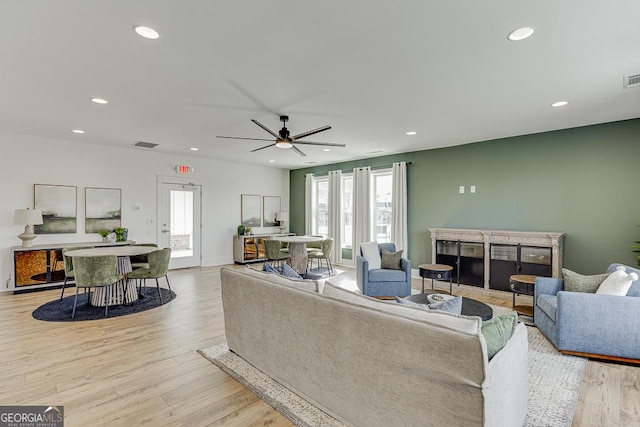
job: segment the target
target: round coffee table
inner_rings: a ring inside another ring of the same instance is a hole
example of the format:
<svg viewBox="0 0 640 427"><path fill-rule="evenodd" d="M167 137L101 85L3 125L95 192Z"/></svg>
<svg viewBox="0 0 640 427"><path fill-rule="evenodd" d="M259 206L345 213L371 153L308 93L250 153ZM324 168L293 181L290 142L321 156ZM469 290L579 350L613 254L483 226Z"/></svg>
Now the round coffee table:
<svg viewBox="0 0 640 427"><path fill-rule="evenodd" d="M468 316L479 316L483 321L491 319L493 315L493 309L488 305L479 301L464 297L462 297L462 310L460 314ZM430 305L427 297L429 294L440 293L437 291L426 291L425 293L417 294L405 297L406 300L419 304Z"/></svg>

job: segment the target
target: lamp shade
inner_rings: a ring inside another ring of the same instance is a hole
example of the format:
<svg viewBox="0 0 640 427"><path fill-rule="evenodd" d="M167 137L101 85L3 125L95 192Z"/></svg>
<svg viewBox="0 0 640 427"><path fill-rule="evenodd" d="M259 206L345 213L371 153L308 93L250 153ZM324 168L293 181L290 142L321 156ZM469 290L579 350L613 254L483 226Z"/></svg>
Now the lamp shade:
<svg viewBox="0 0 640 427"><path fill-rule="evenodd" d="M14 225L38 225L43 224L42 210L26 209L15 209L13 219Z"/></svg>
<svg viewBox="0 0 640 427"><path fill-rule="evenodd" d="M289 219L289 212L278 212L276 216L276 220L279 221L288 221Z"/></svg>

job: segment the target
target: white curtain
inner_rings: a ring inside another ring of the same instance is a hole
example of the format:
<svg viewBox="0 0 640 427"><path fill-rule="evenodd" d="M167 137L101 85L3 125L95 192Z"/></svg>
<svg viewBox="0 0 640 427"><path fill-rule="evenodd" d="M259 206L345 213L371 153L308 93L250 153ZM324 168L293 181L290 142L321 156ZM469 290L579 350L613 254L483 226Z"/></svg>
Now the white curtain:
<svg viewBox="0 0 640 427"><path fill-rule="evenodd" d="M371 167L363 167L353 169L353 208L352 241L353 254L352 258L354 265L356 261L356 257L359 253L359 243L372 241L371 232L371 193L370 189Z"/></svg>
<svg viewBox="0 0 640 427"><path fill-rule="evenodd" d="M306 236L312 234L312 221L313 213L312 209L313 193L312 195L313 187L313 180L314 174L310 173L305 175L305 230L304 232Z"/></svg>
<svg viewBox="0 0 640 427"><path fill-rule="evenodd" d="M392 164L392 212L391 239L395 244L397 250L404 250L403 257L408 258L408 242L407 219L407 189L406 166L406 162L397 162Z"/></svg>
<svg viewBox="0 0 640 427"><path fill-rule="evenodd" d="M341 251L342 233L342 224L341 220L342 216L342 199L341 195L342 173L341 169L328 172L328 206L329 210L328 215L328 237L333 239L333 244L331 254L331 260L335 263L341 263L342 261Z"/></svg>

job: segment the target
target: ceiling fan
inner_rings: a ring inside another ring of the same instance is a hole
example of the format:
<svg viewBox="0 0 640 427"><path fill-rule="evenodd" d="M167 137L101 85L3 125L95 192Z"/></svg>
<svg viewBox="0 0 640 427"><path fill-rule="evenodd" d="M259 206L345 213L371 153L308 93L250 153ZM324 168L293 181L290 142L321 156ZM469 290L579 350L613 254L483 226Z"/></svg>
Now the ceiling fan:
<svg viewBox="0 0 640 427"><path fill-rule="evenodd" d="M306 145L328 146L339 147L346 147L346 145L342 144L323 142L300 141L302 138L331 129L331 126L325 126L312 130L291 136L289 131L286 127L286 123L290 118L285 115L280 116L280 120L283 124L283 126L277 134L256 120L250 120L273 136L275 140L269 139L237 137L217 136L217 138L265 141L273 141L273 143L250 151L253 152L275 146L284 149L291 149L301 156L306 156L295 144Z"/></svg>

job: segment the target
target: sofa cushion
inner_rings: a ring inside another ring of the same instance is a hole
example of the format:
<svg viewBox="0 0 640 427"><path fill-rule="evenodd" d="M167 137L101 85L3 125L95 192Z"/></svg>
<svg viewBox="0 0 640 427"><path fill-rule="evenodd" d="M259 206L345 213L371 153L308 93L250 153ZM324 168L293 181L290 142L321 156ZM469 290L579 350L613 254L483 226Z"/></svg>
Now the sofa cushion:
<svg viewBox="0 0 640 427"><path fill-rule="evenodd" d="M640 278L640 269L621 264L617 263L612 263L607 270L607 272L612 272L616 270L620 266L624 266L628 273L635 272ZM634 281L631 286L626 295L632 297L640 297L640 279Z"/></svg>
<svg viewBox="0 0 640 427"><path fill-rule="evenodd" d="M536 304L545 314L555 322L557 314L557 296L555 295L542 294L537 296L537 300Z"/></svg>
<svg viewBox="0 0 640 427"><path fill-rule="evenodd" d="M435 310L439 310L454 314L460 315L462 307L462 297L458 296L458 297L449 298L443 301L434 302L429 304L422 304L411 301L400 297L396 297L396 302L410 306L417 307L423 309Z"/></svg>
<svg viewBox="0 0 640 427"><path fill-rule="evenodd" d="M276 274L264 271L257 270L247 266L246 270L248 274L250 274L254 276L265 280L269 280L270 282L314 292L318 292L319 286L319 282L315 280L294 280L290 278L285 277L279 274Z"/></svg>
<svg viewBox="0 0 640 427"><path fill-rule="evenodd" d="M437 310L430 310L423 306L417 307L380 300L360 294L355 293L327 281L324 286L323 295L343 300L348 302L380 311L385 313L423 322L472 335L479 335L480 331L481 321L479 317L459 315L455 315Z"/></svg>
<svg viewBox="0 0 640 427"><path fill-rule="evenodd" d="M606 294L611 295L626 296L633 282L638 279L638 275L635 272L627 273L625 266L618 266L616 270L609 275L601 284L596 293L599 294Z"/></svg>
<svg viewBox="0 0 640 427"><path fill-rule="evenodd" d="M269 273L277 274L280 275L280 271L278 270L274 267L268 262L264 262L262 271Z"/></svg>
<svg viewBox="0 0 640 427"><path fill-rule="evenodd" d="M368 274L368 278L369 282L403 282L407 281L407 274L402 270L378 269L376 270L369 270Z"/></svg>
<svg viewBox="0 0 640 427"><path fill-rule="evenodd" d="M301 280L304 278L299 274L291 267L287 264L285 262L282 266L282 276L290 278L294 280Z"/></svg>
<svg viewBox="0 0 640 427"><path fill-rule="evenodd" d="M579 274L567 269L563 268L562 271L564 282L564 291L576 292L595 293L600 285L609 275L609 273L594 275L590 275L588 276Z"/></svg>
<svg viewBox="0 0 640 427"><path fill-rule="evenodd" d="M509 312L498 315L489 320L485 321L482 326L482 333L485 339L488 358L490 359L502 349L507 343L515 331L518 321L517 313L514 311L509 311Z"/></svg>
<svg viewBox="0 0 640 427"><path fill-rule="evenodd" d="M365 260L367 260L369 264L369 269L381 269L381 258L380 251L376 242L366 242L360 244L361 253Z"/></svg>
<svg viewBox="0 0 640 427"><path fill-rule="evenodd" d="M403 250L401 250L394 252L387 251L386 249L382 249L381 262L381 269L388 269L401 270L401 261Z"/></svg>

